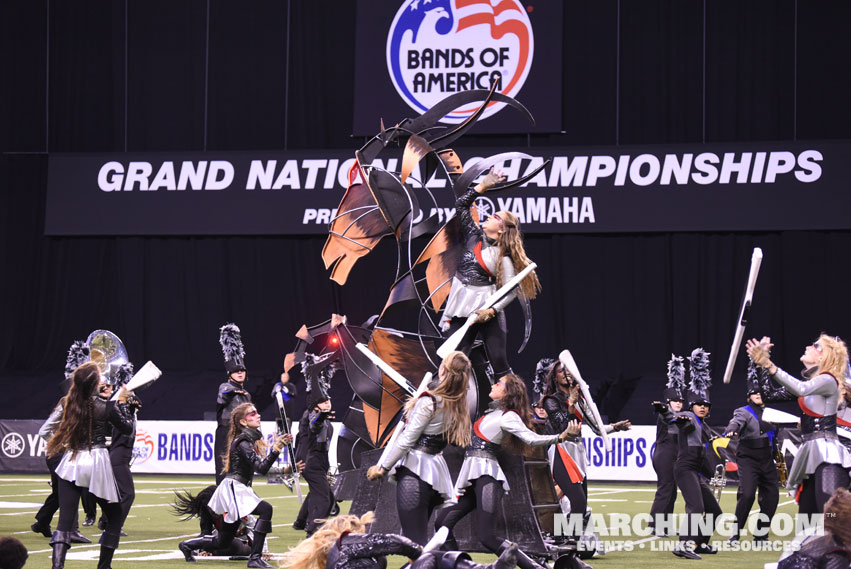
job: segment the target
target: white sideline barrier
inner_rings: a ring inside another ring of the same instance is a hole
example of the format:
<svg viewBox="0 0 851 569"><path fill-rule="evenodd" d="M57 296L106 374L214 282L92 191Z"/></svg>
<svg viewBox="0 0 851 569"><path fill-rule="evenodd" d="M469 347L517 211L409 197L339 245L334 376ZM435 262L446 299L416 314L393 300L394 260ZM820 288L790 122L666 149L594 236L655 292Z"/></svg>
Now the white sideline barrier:
<svg viewBox="0 0 851 569"><path fill-rule="evenodd" d="M131 470L136 473L158 473L214 475L213 456L215 421L149 421L139 420L137 427L137 434ZM651 453L655 444L656 426L635 426L629 431L611 434L612 452L605 453L602 439L594 435L588 427L584 425L582 433L588 452L589 469L588 476L589 480L612 481L656 481L656 475L651 463ZM329 452L330 464L336 464L336 442L342 424L334 422L334 433ZM275 430L275 422L262 422L262 429L267 441L271 441ZM297 434L298 424L292 423L293 434Z"/></svg>

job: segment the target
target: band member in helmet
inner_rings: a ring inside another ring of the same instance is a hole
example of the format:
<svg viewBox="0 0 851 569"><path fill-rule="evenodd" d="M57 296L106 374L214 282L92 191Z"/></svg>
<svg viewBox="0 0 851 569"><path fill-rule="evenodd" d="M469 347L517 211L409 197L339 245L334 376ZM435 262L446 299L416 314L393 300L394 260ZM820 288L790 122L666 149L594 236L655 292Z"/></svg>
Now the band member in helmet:
<svg viewBox="0 0 851 569"><path fill-rule="evenodd" d="M227 381L219 385L217 399L216 415L217 419L217 428L215 432L214 451L214 459L217 485L224 477L224 462L228 452L227 439L231 424L230 419L232 411L239 405L251 402L251 396L245 389L244 385L246 378L245 353L239 328L234 324L225 324L220 330L220 342L224 356L224 365L228 377Z"/></svg>
<svg viewBox="0 0 851 569"><path fill-rule="evenodd" d="M706 456L706 444L714 437L714 433L704 421L709 415L711 404L708 393L710 381L709 376L709 354L697 347L689 357L690 367L690 389L687 393L688 410L673 414L679 429L679 447L674 473L676 482L685 502L685 511L687 515L680 530L680 543L672 554L687 559L701 559L700 554L714 554L718 551L708 543L713 532L700 531L696 517L712 515L713 527L722 511L706 481L714 475Z"/></svg>
<svg viewBox="0 0 851 569"><path fill-rule="evenodd" d="M767 540L771 521L776 511L779 500L779 476L774 460L774 444L776 429L774 425L764 421L762 417L765 406L756 371L751 361L749 368L749 386L747 394L747 405L736 409L732 418L725 430L725 436L738 438L738 446L736 452L736 462L738 469L737 507L735 511L737 528L730 541L738 540L741 532L745 525L758 490L758 501L760 509L754 540Z"/></svg>
<svg viewBox="0 0 851 569"><path fill-rule="evenodd" d="M677 487L674 475L674 467L677 457L679 445L679 429L673 422L674 413L682 411L684 401L682 394L684 387L684 368L683 357L673 356L668 365L668 384L663 392L664 402L654 401L653 405L657 416L657 432L655 448L653 452L652 463L657 476L657 488L650 512L651 519L650 526L654 528L672 515L677 497ZM657 521L659 515L664 517Z"/></svg>

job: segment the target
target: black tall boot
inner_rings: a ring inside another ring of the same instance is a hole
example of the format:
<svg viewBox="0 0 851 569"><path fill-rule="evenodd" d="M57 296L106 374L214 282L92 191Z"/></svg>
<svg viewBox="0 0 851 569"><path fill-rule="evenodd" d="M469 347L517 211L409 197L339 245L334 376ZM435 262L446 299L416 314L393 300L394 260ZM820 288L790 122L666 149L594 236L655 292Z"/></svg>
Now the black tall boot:
<svg viewBox="0 0 851 569"><path fill-rule="evenodd" d="M262 553L266 536L272 529L271 520L258 519L255 523L253 530L253 541L251 553L247 565L248 568L271 568L274 567L262 559Z"/></svg>
<svg viewBox="0 0 851 569"><path fill-rule="evenodd" d="M208 551L212 550L215 539L210 536L205 536L183 541L179 543L179 549L184 554L186 562L195 562L196 560L192 553L195 550L203 550Z"/></svg>
<svg viewBox="0 0 851 569"><path fill-rule="evenodd" d="M516 565L518 549L516 544L512 544L504 548L498 560L492 564L486 565L472 562L470 557L467 553L459 551L443 552L434 552L426 555L434 555L439 556L436 565L439 569L513 569ZM418 569L421 564L432 565L426 559L424 555L412 565L411 569Z"/></svg>
<svg viewBox="0 0 851 569"><path fill-rule="evenodd" d="M114 553L118 546L120 539L120 535L104 532L101 536L99 542L101 546L97 569L111 569L111 564Z"/></svg>
<svg viewBox="0 0 851 569"><path fill-rule="evenodd" d="M547 569L536 562L523 552L518 549L517 548L516 553L517 560L516 565L522 569ZM515 543L506 540L500 545L499 551L500 555L512 546L517 547Z"/></svg>
<svg viewBox="0 0 851 569"><path fill-rule="evenodd" d="M57 530L53 532L50 543L53 547L52 564L52 569L64 569L66 553L70 546L70 532Z"/></svg>

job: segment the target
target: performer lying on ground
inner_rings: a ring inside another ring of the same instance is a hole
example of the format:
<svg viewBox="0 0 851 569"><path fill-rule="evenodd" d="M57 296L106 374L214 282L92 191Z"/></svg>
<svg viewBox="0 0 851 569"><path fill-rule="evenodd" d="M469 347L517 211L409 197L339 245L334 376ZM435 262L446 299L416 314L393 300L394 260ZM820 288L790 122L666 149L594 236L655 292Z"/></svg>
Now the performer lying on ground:
<svg viewBox="0 0 851 569"><path fill-rule="evenodd" d="M435 551L423 553L423 547L407 538L396 534L365 534L375 515L371 511L362 516L344 515L330 519L312 536L299 544L284 556L281 566L290 569L383 569L387 564L386 555L398 555L414 560L410 569L510 569L515 567L517 548L516 544L507 544L504 552L493 565L474 564L466 553L455 551Z"/></svg>
<svg viewBox="0 0 851 569"><path fill-rule="evenodd" d="M180 521L187 521L195 517L199 518L200 530L200 536L206 536L215 537L214 532L217 534L223 524L223 517L211 511L208 505L210 499L216 489L216 485L210 485L202 490L195 496L188 491L175 493L175 501L171 507L173 514L184 517ZM218 556L250 556L252 542L247 531L246 520L253 520L253 517L240 518L240 525L232 542L225 549L207 551L208 554Z"/></svg>
<svg viewBox="0 0 851 569"><path fill-rule="evenodd" d="M807 370L804 381L794 378L774 364L770 358L771 340L766 337L759 341L754 338L747 342L747 350L756 365L768 370L773 380L797 397L802 412L801 427L803 442L799 448L788 475L787 489L795 494L801 514L822 513L827 500L837 488L848 487L851 464L851 452L837 439L837 411L840 401L844 396L848 355L846 344L840 338L821 334L817 340L807 347L800 359Z"/></svg>
<svg viewBox="0 0 851 569"><path fill-rule="evenodd" d="M116 402L108 402L98 397L98 387L100 383L100 372L96 363L90 362L78 367L73 375L72 384L68 394L64 399L64 412L62 420L47 446L47 455L52 456L62 454L62 458L56 469L59 485L60 516L57 528L51 541L53 548L53 569L63 569L82 490L86 488L92 493L110 520L100 539L101 548L97 569L109 569L114 552L120 542L120 529L123 519L119 501L120 497L106 446L106 438L113 426L125 434L131 430L132 426L126 401L130 394L123 387Z"/></svg>
<svg viewBox="0 0 851 569"><path fill-rule="evenodd" d="M424 546L428 539L428 521L435 508L456 504L455 490L448 467L442 454L447 442L460 446L469 445L472 428L466 398L469 378L472 373L472 364L464 353L455 351L446 356L438 370L438 383L434 388L407 402L405 408L406 424L395 445L386 450L378 464L369 469L368 476L372 481L389 473L397 485L397 509L403 535Z"/></svg>
<svg viewBox="0 0 851 569"><path fill-rule="evenodd" d="M598 436L603 428L607 433L628 430L632 424L627 420L604 426L598 426L580 393L579 385L560 361L556 359L548 374L543 396L540 403L547 413L547 418L552 432L565 432L569 429L579 432L584 421ZM578 534L572 537L578 539L587 522L587 483L586 476L588 464L585 446L581 437L571 437L548 449L548 454L553 480L570 502L570 514L584 517L581 523L576 525Z"/></svg>
<svg viewBox="0 0 851 569"><path fill-rule="evenodd" d="M221 550L229 546L235 535L241 518L250 514L258 517L253 529L253 545L247 566L251 568L267 568L271 566L262 559L262 551L266 536L272 529L271 521L273 509L269 503L260 499L251 488L254 473L265 475L277 458L284 445L290 443L291 435L281 435L277 437L271 451L263 458L266 444L259 429L261 422L260 415L252 403L243 403L236 407L231 414L231 425L227 440L230 451L224 462L225 476L210 499L208 506L213 512L225 516L217 537L206 536L182 542L178 545L188 561L195 561L191 551L199 549L207 551Z"/></svg>
<svg viewBox="0 0 851 569"><path fill-rule="evenodd" d="M435 524L435 529L445 526L451 531L446 546L457 549L457 544L451 532L457 523L474 509L478 510L476 530L478 538L488 550L498 553L503 543L505 521L501 513L502 496L510 490L507 479L497 459L497 453L503 445L514 451L522 451L523 445L538 446L552 445L579 435L579 423L574 423L556 435L539 435L530 429L531 421L531 409L525 384L522 378L514 374L507 374L491 387L490 396L493 401L492 408L475 423L471 443L465 451L465 457L455 487L456 494L461 495L457 504L438 513ZM523 554L519 553L518 565L524 569L539 569L539 565Z"/></svg>
<svg viewBox="0 0 851 569"><path fill-rule="evenodd" d="M525 301L535 298L541 286L534 271L526 277L516 289L502 299L493 308L482 310L482 305L496 290L531 263L525 253L519 219L510 212L501 211L493 214L479 226L474 220L470 210L476 197L506 178L490 171L482 182L456 200L456 214L461 224L464 252L453 280L441 321L441 328L450 334L462 326L473 311L478 313L477 323L470 328L457 348L468 354L476 337L480 336L485 345L496 378L510 372L506 347L507 333L506 320L502 311L519 293Z"/></svg>

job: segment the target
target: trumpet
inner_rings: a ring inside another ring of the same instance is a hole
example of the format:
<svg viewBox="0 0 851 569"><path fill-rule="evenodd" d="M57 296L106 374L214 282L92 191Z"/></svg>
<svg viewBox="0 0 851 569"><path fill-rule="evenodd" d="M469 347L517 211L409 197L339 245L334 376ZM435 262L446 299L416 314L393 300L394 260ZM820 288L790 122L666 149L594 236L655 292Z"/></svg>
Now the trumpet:
<svg viewBox="0 0 851 569"><path fill-rule="evenodd" d="M727 461L725 459L724 463L716 465L715 473L709 483L710 487L713 489L713 493L717 501L720 501L723 488L727 485L726 466Z"/></svg>
<svg viewBox="0 0 851 569"><path fill-rule="evenodd" d="M774 459L776 467L778 471L779 477L779 482L781 487L785 487L788 479L788 475L787 466L785 460L784 454L781 448L777 448L774 454Z"/></svg>

